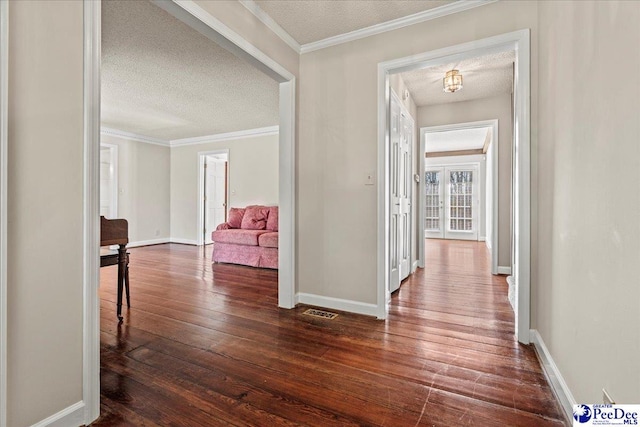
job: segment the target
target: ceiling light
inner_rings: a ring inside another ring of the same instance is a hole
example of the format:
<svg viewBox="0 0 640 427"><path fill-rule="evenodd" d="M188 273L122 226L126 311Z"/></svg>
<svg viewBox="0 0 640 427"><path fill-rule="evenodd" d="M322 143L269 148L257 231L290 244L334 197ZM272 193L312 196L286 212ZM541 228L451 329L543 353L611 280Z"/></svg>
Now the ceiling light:
<svg viewBox="0 0 640 427"><path fill-rule="evenodd" d="M461 75L458 70L453 69L453 70L447 72L443 80L443 88L444 92L454 92L463 88L463 79Z"/></svg>

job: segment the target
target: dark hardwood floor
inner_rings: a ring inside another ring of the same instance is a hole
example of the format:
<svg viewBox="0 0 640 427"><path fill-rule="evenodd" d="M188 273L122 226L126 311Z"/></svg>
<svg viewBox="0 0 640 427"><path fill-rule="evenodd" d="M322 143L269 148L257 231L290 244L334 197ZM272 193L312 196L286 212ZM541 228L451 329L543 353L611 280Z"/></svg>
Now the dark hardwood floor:
<svg viewBox="0 0 640 427"><path fill-rule="evenodd" d="M93 426L208 426L227 425L283 426L294 425L321 426L564 426L560 411L545 380L532 348L519 345L513 337L514 317L507 300L505 278L490 275L488 253L482 242L428 241L426 245L428 269L416 271L393 297L388 321L342 313L333 321L302 315L307 306L285 311L277 308L277 275L275 271L212 263L210 250L173 244L131 249L131 309L123 308L125 322L119 326L115 314L115 267L101 268L101 417Z"/></svg>

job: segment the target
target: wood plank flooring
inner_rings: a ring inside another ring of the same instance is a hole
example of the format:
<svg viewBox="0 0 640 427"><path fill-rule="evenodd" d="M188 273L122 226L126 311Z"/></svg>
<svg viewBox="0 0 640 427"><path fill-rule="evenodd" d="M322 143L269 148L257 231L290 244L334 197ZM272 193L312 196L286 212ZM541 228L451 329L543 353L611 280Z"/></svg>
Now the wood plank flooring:
<svg viewBox="0 0 640 427"><path fill-rule="evenodd" d="M119 326L115 314L116 267L101 268L101 417L93 426L426 426L564 426L562 415L545 380L532 348L520 345L513 339L514 317L506 297L507 287L504 277L491 276L487 251L482 243L427 240L427 269L415 272L393 296L388 321L344 313L331 321L301 314L308 306L285 311L277 308L277 271L211 263L210 249L171 244L131 249L131 309L122 308L126 320Z"/></svg>

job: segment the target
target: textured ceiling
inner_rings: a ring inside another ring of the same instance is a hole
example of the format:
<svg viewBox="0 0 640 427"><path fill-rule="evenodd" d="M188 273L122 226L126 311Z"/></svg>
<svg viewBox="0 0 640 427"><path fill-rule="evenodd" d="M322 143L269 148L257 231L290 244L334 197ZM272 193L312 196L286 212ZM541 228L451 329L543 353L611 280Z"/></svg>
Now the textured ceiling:
<svg viewBox="0 0 640 427"><path fill-rule="evenodd" d="M405 1L354 0L258 0L254 2L300 44L306 44L410 15L451 3L452 1L415 0Z"/></svg>
<svg viewBox="0 0 640 427"><path fill-rule="evenodd" d="M515 52L511 51L479 57L441 66L403 73L401 75L414 101L418 107L485 98L511 92L513 84L513 63L515 59ZM453 93L444 93L442 82L446 72L452 69L458 69L463 77L463 88Z"/></svg>
<svg viewBox="0 0 640 427"><path fill-rule="evenodd" d="M108 1L102 1L102 126L166 140L208 135L277 125L279 120L278 103L278 83L154 5L146 1Z"/></svg>
<svg viewBox="0 0 640 427"><path fill-rule="evenodd" d="M430 133L426 134L426 140L425 147L427 153L438 152L479 149L483 148L487 133L489 132L489 128L474 128L472 129L465 129Z"/></svg>

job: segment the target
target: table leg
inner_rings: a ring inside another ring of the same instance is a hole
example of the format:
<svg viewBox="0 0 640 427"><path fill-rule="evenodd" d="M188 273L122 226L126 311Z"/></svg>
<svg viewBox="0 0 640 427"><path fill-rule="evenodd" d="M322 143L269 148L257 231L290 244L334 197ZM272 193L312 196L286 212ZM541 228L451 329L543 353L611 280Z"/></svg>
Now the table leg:
<svg viewBox="0 0 640 427"><path fill-rule="evenodd" d="M126 249L125 245L119 245L118 254L118 273L117 296L117 317L121 323L123 319L121 312L122 312L122 297L124 281L125 277L126 259Z"/></svg>
<svg viewBox="0 0 640 427"><path fill-rule="evenodd" d="M125 278L124 282L125 288L126 293L127 307L130 308L130 304L129 283L129 254L127 254L126 257Z"/></svg>

